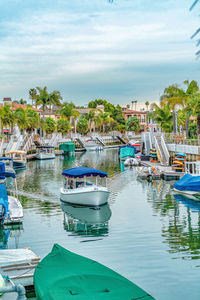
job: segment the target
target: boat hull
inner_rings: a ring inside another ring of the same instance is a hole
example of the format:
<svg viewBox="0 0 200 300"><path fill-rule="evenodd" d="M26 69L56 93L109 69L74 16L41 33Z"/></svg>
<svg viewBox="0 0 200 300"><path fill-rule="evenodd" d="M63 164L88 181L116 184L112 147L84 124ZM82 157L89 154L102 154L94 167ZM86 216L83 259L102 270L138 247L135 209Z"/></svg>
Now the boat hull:
<svg viewBox="0 0 200 300"><path fill-rule="evenodd" d="M200 198L200 191L194 192L196 191L190 191L184 190L184 191L176 189L177 188L173 188L173 190L177 193L183 194L191 196L195 195L193 196L199 196Z"/></svg>
<svg viewBox="0 0 200 300"><path fill-rule="evenodd" d="M22 206L20 202L17 198L10 196L8 196L8 201L9 213L9 217L6 217L4 220L3 224L5 225L14 224L18 224L23 222L23 210Z"/></svg>
<svg viewBox="0 0 200 300"><path fill-rule="evenodd" d="M18 161L14 160L13 163L13 167L15 170L18 169L25 169L26 167L26 162L22 161Z"/></svg>
<svg viewBox="0 0 200 300"><path fill-rule="evenodd" d="M99 206L104 204L108 202L109 193L106 188L102 188L84 189L66 190L62 187L60 190L60 198L63 202L80 205L89 206Z"/></svg>
<svg viewBox="0 0 200 300"><path fill-rule="evenodd" d="M40 153L36 155L36 159L41 160L51 159L55 159L55 153Z"/></svg>

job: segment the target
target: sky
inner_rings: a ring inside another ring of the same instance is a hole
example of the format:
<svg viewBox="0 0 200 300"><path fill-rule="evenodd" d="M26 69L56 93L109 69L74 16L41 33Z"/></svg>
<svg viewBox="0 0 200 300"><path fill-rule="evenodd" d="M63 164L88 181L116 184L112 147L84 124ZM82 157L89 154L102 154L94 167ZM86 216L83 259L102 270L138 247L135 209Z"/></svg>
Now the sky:
<svg viewBox="0 0 200 300"><path fill-rule="evenodd" d="M11 96L13 100L22 98L27 100L29 96L29 89L38 86L42 87L47 86L49 92L59 90L63 97L63 101L72 101L77 105L84 105L95 99L105 99L115 104L129 103L134 100L141 101L153 101L158 99L168 85L175 83L181 84L185 79L199 81L200 69L200 61L195 59L196 46L194 40L189 39L200 25L199 11L200 5L199 3L192 12L188 10L194 0L114 0L112 4L105 0L9 0L0 2L0 99Z"/></svg>

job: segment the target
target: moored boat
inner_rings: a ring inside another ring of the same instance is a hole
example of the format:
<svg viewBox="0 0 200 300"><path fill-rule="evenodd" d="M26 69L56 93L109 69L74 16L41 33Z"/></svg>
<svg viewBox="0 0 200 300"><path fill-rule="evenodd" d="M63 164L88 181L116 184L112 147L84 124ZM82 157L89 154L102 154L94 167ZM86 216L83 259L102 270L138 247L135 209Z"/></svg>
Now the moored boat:
<svg viewBox="0 0 200 300"><path fill-rule="evenodd" d="M60 198L62 201L74 204L90 206L98 206L106 203L109 197L109 193L107 187L107 173L96 169L83 167L76 167L78 168L73 168L65 170L61 173L64 177L64 186L60 190ZM105 187L100 182L104 177L105 181ZM90 178L90 180L87 179Z"/></svg>
<svg viewBox="0 0 200 300"><path fill-rule="evenodd" d="M107 267L91 259L78 255L67 250L56 244L55 243L52 250L37 266L34 273L34 283L36 295L38 300L44 300L48 299L57 300L66 300L70 299L85 300L91 300L93 299L98 300L103 299L112 300L151 299L155 299L139 287L124 277Z"/></svg>
<svg viewBox="0 0 200 300"><path fill-rule="evenodd" d="M21 223L23 219L23 209L21 204L17 197L12 196L8 196L7 191L5 184L5 180L7 176L8 177L16 178L16 176L14 173L8 172L5 171L5 166L3 162L0 162L0 223L3 224L7 224L5 225L12 224Z"/></svg>
<svg viewBox="0 0 200 300"><path fill-rule="evenodd" d="M175 192L188 195L194 195L196 198L197 201L199 196L200 198L200 176L193 176L189 174L185 174L182 178L175 183L173 188Z"/></svg>
<svg viewBox="0 0 200 300"><path fill-rule="evenodd" d="M124 163L125 166L138 166L139 165L139 161L135 158L127 158Z"/></svg>
<svg viewBox="0 0 200 300"><path fill-rule="evenodd" d="M5 171L15 173L13 166L13 158L9 157L0 157L0 162L3 162L5 165Z"/></svg>
<svg viewBox="0 0 200 300"><path fill-rule="evenodd" d="M26 161L27 163L26 157L26 153L25 151L15 150L17 151L13 151L6 153L7 156L13 159L13 168L16 169L25 169L26 167Z"/></svg>
<svg viewBox="0 0 200 300"><path fill-rule="evenodd" d="M103 150L103 147L96 143L95 141L91 140L86 140L85 144L84 145L85 149L88 151L92 151Z"/></svg>
<svg viewBox="0 0 200 300"><path fill-rule="evenodd" d="M120 160L126 160L128 158L135 158L135 149L134 147L130 145L125 145L127 146L121 146L119 150L120 158Z"/></svg>
<svg viewBox="0 0 200 300"><path fill-rule="evenodd" d="M41 145L43 146L37 146L36 148L37 150L36 159L41 160L51 159L55 159L55 147L46 145Z"/></svg>

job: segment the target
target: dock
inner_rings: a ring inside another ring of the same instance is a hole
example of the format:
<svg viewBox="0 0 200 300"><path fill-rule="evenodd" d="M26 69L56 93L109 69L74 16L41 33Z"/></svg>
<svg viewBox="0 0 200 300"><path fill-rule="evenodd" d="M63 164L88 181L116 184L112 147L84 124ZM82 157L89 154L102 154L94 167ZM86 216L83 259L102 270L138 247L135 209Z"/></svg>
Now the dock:
<svg viewBox="0 0 200 300"><path fill-rule="evenodd" d="M148 167L159 168L161 175L164 180L177 180L183 177L186 173L184 172L175 172L172 168L171 166L164 166L160 164L156 163L153 163L149 161L143 161L140 163L144 166Z"/></svg>

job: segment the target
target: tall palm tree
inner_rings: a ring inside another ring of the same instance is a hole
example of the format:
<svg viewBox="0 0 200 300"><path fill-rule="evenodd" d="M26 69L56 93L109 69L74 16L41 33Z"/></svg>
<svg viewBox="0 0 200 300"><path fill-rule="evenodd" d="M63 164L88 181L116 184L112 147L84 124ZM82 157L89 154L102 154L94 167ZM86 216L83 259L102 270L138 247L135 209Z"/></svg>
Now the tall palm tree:
<svg viewBox="0 0 200 300"><path fill-rule="evenodd" d="M61 104L60 100L62 100L62 97L59 91L55 90L53 92L49 94L49 104L51 109L52 105L57 106L61 106Z"/></svg>
<svg viewBox="0 0 200 300"><path fill-rule="evenodd" d="M22 108L17 108L15 112L14 111L14 115L16 122L16 123L22 132L23 134L23 132L27 127L27 111Z"/></svg>
<svg viewBox="0 0 200 300"><path fill-rule="evenodd" d="M14 113L13 113L9 104L4 104L4 106L2 107L0 115L1 115L1 124L2 128L4 126L8 126L12 129L14 126L15 122L15 118Z"/></svg>
<svg viewBox="0 0 200 300"><path fill-rule="evenodd" d="M149 101L146 101L145 103L147 111L148 111L149 103L150 105Z"/></svg>
<svg viewBox="0 0 200 300"><path fill-rule="evenodd" d="M93 109L91 109L88 114L89 128L91 134L92 128L92 126L95 120L95 110Z"/></svg>
<svg viewBox="0 0 200 300"><path fill-rule="evenodd" d="M159 123L161 129L165 132L171 132L172 124L173 117L169 105L165 105L163 108L158 106L158 105L154 103L154 104L151 105L151 109L153 110L151 117L154 120L158 123Z"/></svg>
<svg viewBox="0 0 200 300"><path fill-rule="evenodd" d="M27 130L32 131L36 128L38 128L40 119L39 116L39 115L35 110L28 108L26 109L27 127L26 125Z"/></svg>
<svg viewBox="0 0 200 300"><path fill-rule="evenodd" d="M60 114L63 118L68 120L69 121L70 121L70 117L71 117L73 113L73 108L74 110L75 106L72 102L70 103L65 102L62 106L57 112L57 114Z"/></svg>
<svg viewBox="0 0 200 300"><path fill-rule="evenodd" d="M80 113L76 110L72 110L72 115L74 118L74 131L76 135L77 129L77 121L80 116Z"/></svg>
<svg viewBox="0 0 200 300"><path fill-rule="evenodd" d="M32 106L36 100L37 90L35 88L31 88L29 91L29 96L32 101Z"/></svg>

